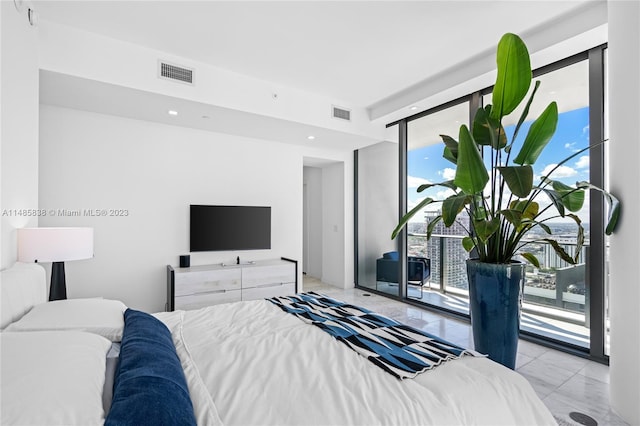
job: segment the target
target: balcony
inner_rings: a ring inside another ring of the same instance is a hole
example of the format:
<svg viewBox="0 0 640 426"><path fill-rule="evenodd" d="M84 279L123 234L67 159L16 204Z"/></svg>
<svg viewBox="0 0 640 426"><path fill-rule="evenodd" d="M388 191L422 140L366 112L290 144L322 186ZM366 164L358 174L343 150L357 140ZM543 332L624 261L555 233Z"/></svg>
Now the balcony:
<svg viewBox="0 0 640 426"><path fill-rule="evenodd" d="M588 287L585 282L585 263L574 266L560 260L548 243L536 243L528 246L528 250L533 252L541 262L541 268L527 267L521 323L522 330L584 348L589 348L589 334L588 324L589 312ZM432 272L430 282L423 287L408 285L407 296L418 301L462 314L468 314L468 286L465 262L469 255L461 245L462 237L455 235L434 234L428 242L425 234L409 233L407 251L409 256L418 256L431 258ZM569 237L560 242L567 253L574 254L577 245ZM580 259L586 259L588 240L581 252ZM388 291L397 293L397 289L389 288Z"/></svg>

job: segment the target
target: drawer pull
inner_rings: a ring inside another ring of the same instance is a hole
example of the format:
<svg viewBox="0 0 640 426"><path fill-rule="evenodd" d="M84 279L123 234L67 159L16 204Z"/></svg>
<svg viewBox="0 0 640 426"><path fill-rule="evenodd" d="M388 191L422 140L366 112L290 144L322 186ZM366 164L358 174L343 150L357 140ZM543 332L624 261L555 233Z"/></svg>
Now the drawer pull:
<svg viewBox="0 0 640 426"><path fill-rule="evenodd" d="M219 289L221 290L215 290L200 292L195 293L191 293L185 296L192 296L210 294L216 294L225 293L229 290L223 289Z"/></svg>
<svg viewBox="0 0 640 426"><path fill-rule="evenodd" d="M255 287L253 288L265 288L281 286L285 285L286 284L281 282L279 283L271 283L258 285Z"/></svg>

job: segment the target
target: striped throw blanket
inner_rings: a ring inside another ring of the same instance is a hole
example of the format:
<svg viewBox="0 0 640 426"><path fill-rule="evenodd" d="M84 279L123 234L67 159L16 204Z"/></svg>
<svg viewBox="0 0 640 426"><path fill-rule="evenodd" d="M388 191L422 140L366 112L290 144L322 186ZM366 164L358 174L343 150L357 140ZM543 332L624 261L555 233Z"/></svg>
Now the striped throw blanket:
<svg viewBox="0 0 640 426"><path fill-rule="evenodd" d="M363 308L343 302L312 292L291 296L269 298L268 300L287 312L295 315L303 321L317 326L375 364L399 379L414 378L420 373L433 368L446 361L459 358L464 355L482 356L477 353L452 344L438 337L406 325Z"/></svg>

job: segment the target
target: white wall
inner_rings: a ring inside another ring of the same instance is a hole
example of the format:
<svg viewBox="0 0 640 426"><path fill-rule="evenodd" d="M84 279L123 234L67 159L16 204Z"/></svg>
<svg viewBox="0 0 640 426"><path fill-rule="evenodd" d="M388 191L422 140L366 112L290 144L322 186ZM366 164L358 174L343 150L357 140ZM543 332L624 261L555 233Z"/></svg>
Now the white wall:
<svg viewBox="0 0 640 426"><path fill-rule="evenodd" d="M318 279L322 279L323 240L323 230L322 189L322 168L316 167L304 167L304 184L306 188L306 206L304 206L304 213L307 219L304 240L304 254L305 262L303 266L304 271L307 275Z"/></svg>
<svg viewBox="0 0 640 426"><path fill-rule="evenodd" d="M282 257L302 260L302 155L292 146L85 112L43 105L41 109L40 142L40 185L39 208L48 210L127 209L127 217L51 216L39 219L41 226L90 226L95 228L95 259L66 263L68 294L70 298L100 296L122 299L130 307L151 311L163 310L165 302L165 268L167 264L177 265L179 255L189 253L188 228L188 207L190 203L272 206L272 249L259 251L192 253L192 265L234 260L237 254L246 260Z"/></svg>
<svg viewBox="0 0 640 426"><path fill-rule="evenodd" d="M0 69L0 95L1 187L0 211L2 212L0 237L1 243L1 261L0 268L10 267L17 259L17 247L16 228L27 226L37 226L39 218L16 215L15 210L30 209L37 209L38 205L38 55L37 28L30 26L26 16L26 9L19 13L15 8L13 1L1 1L0 6L0 50L1 54Z"/></svg>
<svg viewBox="0 0 640 426"><path fill-rule="evenodd" d="M622 215L617 232L611 237L610 256L610 398L612 408L631 425L640 424L640 320L640 244L640 222L637 215L640 210L640 190L638 184L640 180L640 137L638 131L640 120L640 14L640 2L608 1L609 29L609 95L611 190L622 199Z"/></svg>

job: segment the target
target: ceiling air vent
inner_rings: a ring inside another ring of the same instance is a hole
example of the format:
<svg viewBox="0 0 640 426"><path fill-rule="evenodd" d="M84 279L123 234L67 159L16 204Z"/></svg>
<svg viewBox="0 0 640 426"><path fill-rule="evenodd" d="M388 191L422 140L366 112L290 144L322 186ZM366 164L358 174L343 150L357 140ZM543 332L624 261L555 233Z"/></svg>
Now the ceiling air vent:
<svg viewBox="0 0 640 426"><path fill-rule="evenodd" d="M341 119L343 120L350 121L351 111L340 107L334 106L332 106L332 116L335 118Z"/></svg>
<svg viewBox="0 0 640 426"><path fill-rule="evenodd" d="M193 69L175 65L164 61L159 61L159 77L188 84L193 84L194 73Z"/></svg>

